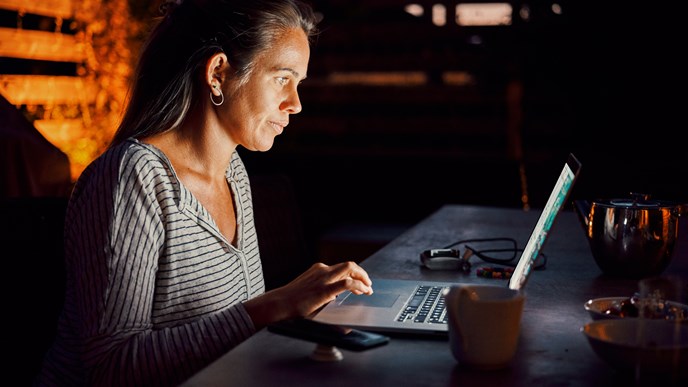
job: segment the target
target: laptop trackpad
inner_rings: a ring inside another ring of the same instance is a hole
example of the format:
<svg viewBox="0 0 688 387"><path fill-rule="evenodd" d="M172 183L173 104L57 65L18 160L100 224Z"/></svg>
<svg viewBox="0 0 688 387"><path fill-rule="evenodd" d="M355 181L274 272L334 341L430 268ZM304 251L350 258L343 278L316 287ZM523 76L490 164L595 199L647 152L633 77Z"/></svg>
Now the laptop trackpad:
<svg viewBox="0 0 688 387"><path fill-rule="evenodd" d="M377 307L385 308L390 307L395 303L400 294L394 293L375 292L371 295L356 295L352 293L342 301L340 305L364 306Z"/></svg>

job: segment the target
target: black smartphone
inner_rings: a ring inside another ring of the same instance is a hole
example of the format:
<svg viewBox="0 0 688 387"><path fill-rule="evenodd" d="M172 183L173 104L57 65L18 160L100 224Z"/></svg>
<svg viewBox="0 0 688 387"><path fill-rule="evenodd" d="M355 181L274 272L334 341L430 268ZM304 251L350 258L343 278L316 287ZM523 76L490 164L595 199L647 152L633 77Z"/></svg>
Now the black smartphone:
<svg viewBox="0 0 688 387"><path fill-rule="evenodd" d="M267 327L270 332L304 340L324 345L328 345L343 349L357 351L361 351L383 345L389 342L389 337L379 334L320 322L305 318L292 319L285 320L271 324Z"/></svg>

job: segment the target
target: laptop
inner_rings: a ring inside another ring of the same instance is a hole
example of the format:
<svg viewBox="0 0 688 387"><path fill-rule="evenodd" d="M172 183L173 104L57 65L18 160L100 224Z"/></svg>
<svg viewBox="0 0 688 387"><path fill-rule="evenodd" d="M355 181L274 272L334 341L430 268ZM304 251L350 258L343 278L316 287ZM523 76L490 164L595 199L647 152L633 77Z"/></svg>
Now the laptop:
<svg viewBox="0 0 688 387"><path fill-rule="evenodd" d="M312 318L317 321L369 331L446 336L448 331L447 318L444 302L444 291L457 283L416 280L372 278L374 289L373 295L356 295L350 292L343 292ZM525 286L534 264L548 236L557 215L563 206L578 175L581 165L573 154L569 154L568 158L522 253L508 283L508 288L520 290Z"/></svg>

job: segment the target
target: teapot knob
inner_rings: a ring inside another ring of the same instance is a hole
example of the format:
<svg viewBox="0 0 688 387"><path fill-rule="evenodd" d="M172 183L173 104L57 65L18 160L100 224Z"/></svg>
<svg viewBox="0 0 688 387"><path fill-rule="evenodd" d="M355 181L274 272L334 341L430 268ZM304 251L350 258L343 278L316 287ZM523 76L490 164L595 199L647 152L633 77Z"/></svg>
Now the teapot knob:
<svg viewBox="0 0 688 387"><path fill-rule="evenodd" d="M632 197L634 205L635 204L639 202L645 202L650 200L651 195L649 194L634 192L630 192L630 196Z"/></svg>

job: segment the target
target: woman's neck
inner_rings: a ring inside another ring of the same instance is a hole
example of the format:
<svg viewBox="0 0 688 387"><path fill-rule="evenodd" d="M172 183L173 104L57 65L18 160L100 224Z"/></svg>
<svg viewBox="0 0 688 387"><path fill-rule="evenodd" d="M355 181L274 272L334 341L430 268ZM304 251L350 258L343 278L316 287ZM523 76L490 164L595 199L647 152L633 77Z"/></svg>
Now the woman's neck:
<svg viewBox="0 0 688 387"><path fill-rule="evenodd" d="M194 115L190 114L184 122L177 128L141 140L160 148L170 160L176 171L181 176L191 176L197 179L224 184L225 174L233 153L236 149L236 145L221 131L217 129L217 125L210 120L200 118L206 115Z"/></svg>

